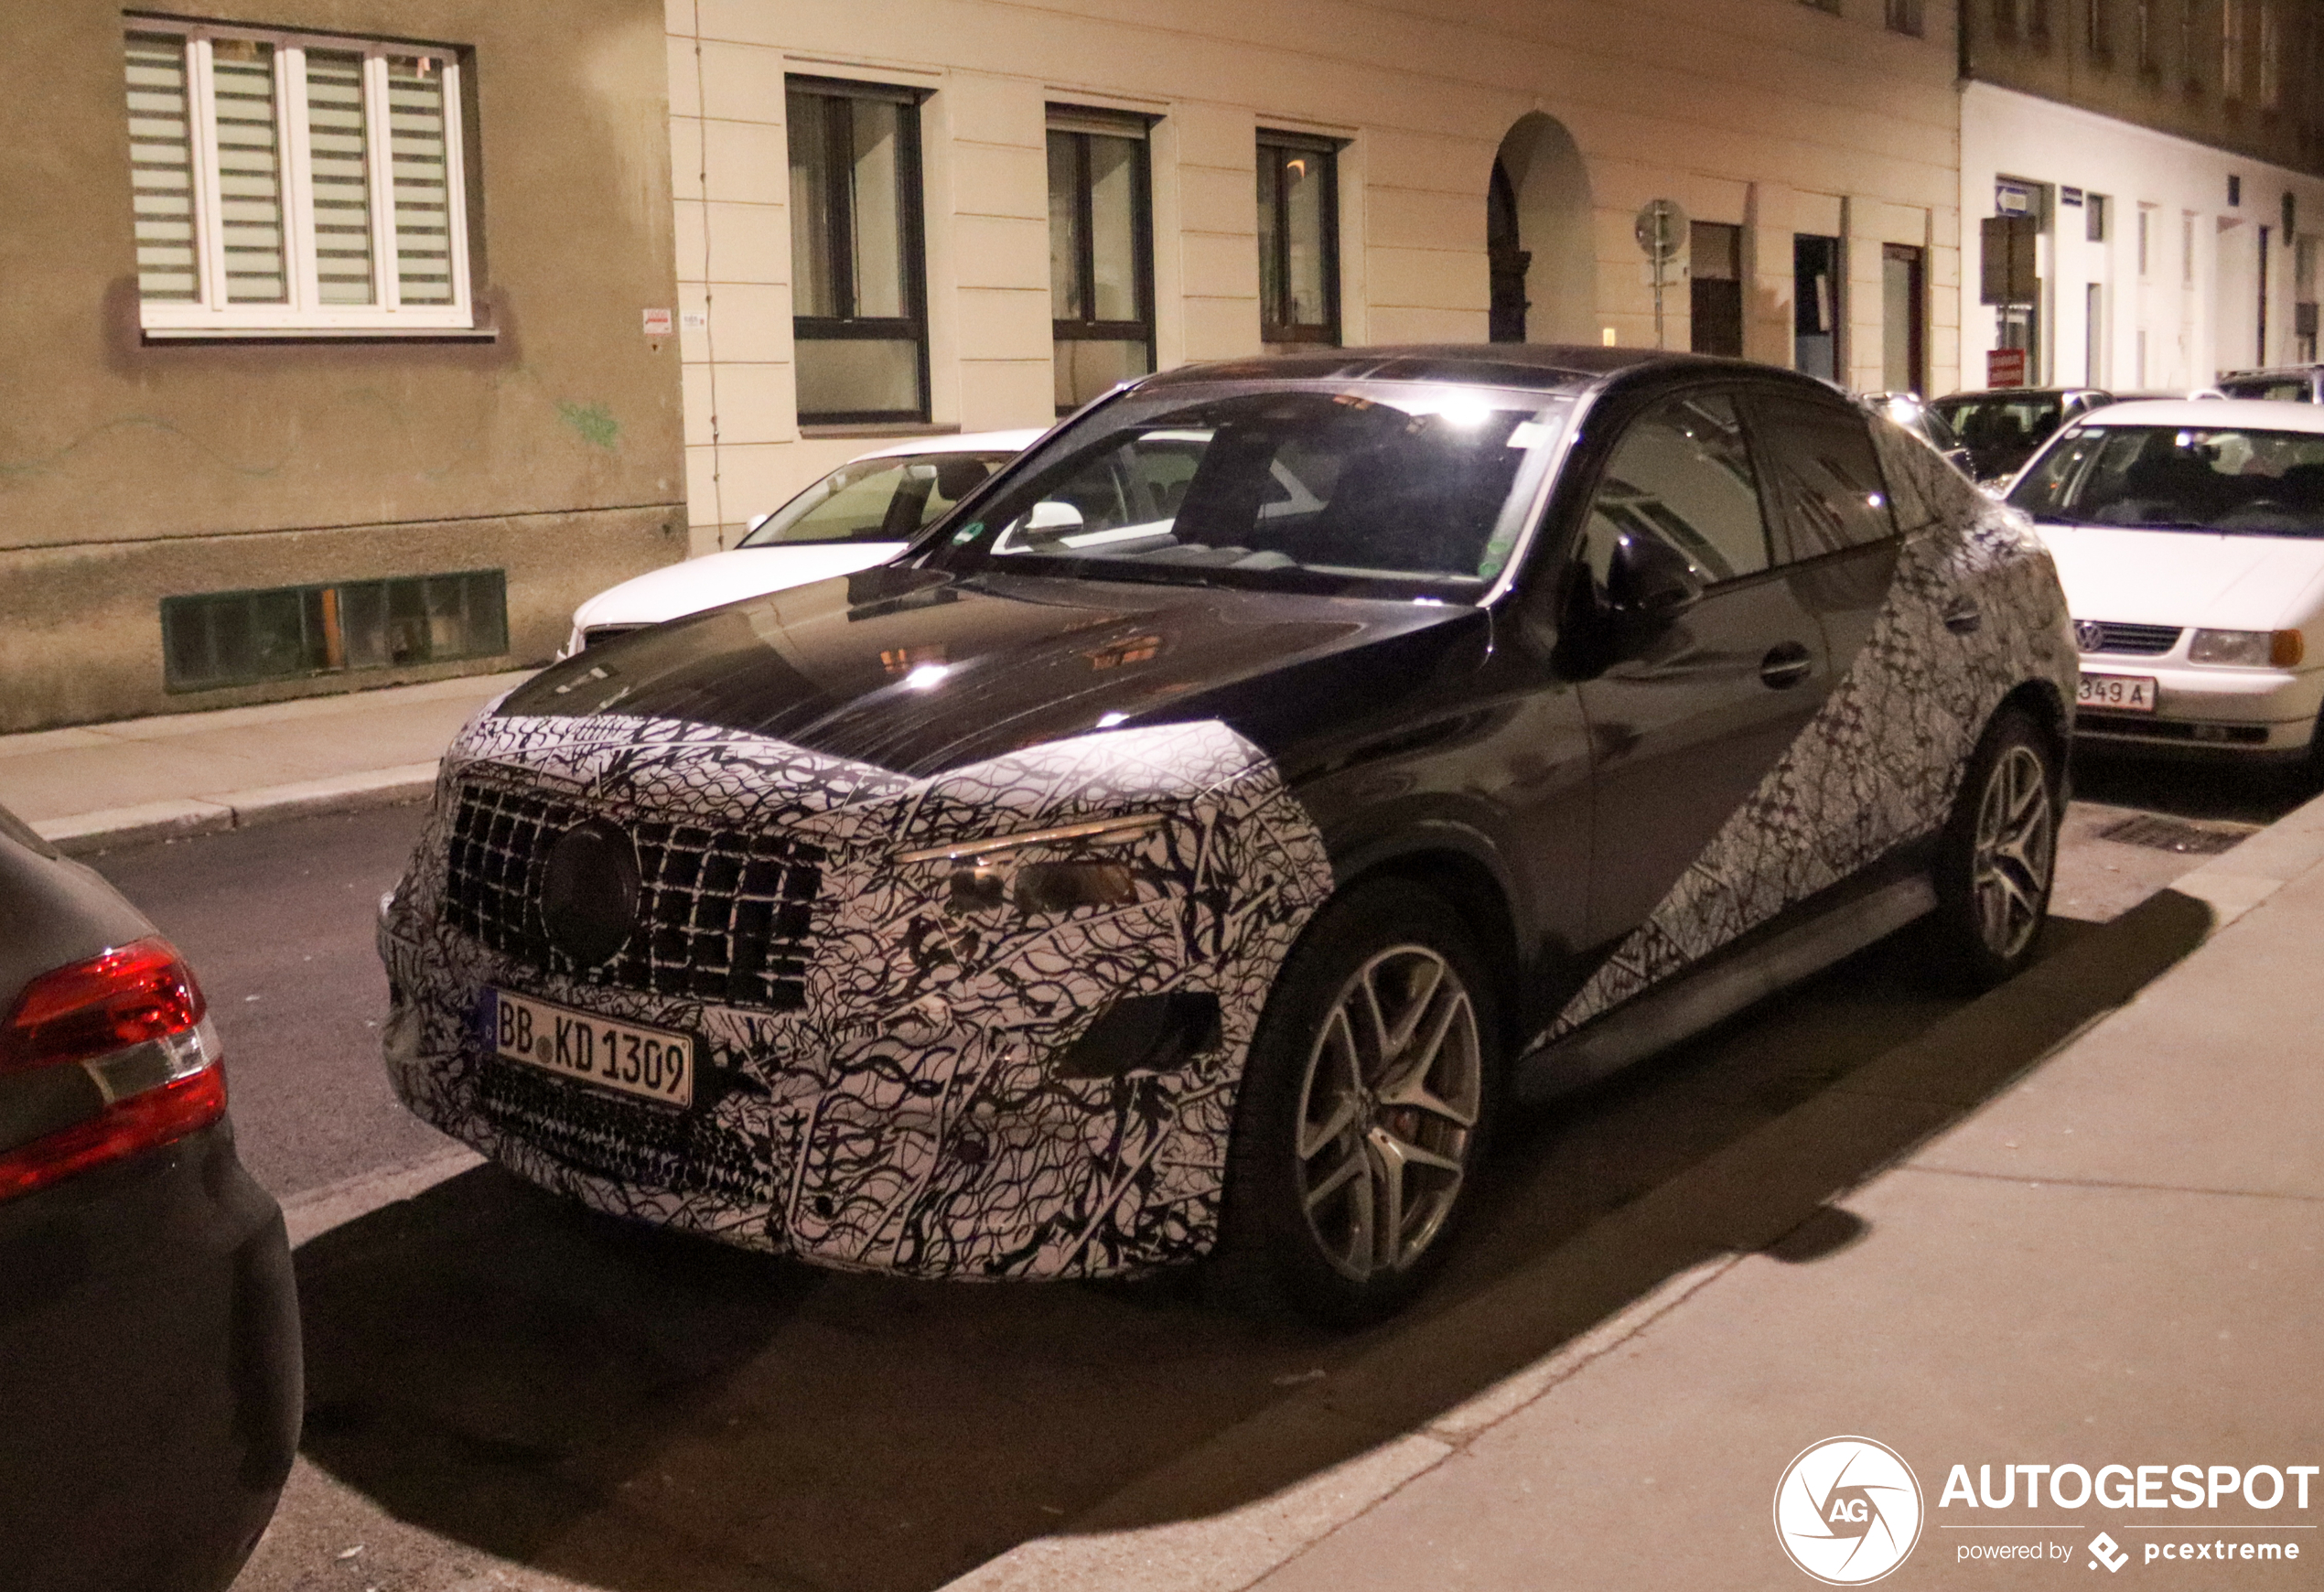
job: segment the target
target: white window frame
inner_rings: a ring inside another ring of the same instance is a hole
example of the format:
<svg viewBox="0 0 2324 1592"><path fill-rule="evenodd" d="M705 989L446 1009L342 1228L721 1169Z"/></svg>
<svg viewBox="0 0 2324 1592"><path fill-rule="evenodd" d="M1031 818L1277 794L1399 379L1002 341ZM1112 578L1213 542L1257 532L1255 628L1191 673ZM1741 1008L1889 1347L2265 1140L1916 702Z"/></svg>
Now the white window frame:
<svg viewBox="0 0 2324 1592"><path fill-rule="evenodd" d="M130 13L123 17L124 33L178 35L187 41L186 74L199 300L140 302L141 327L150 338L430 335L472 331L475 325L468 265L468 211L471 199L465 160L459 57L451 48L351 37L182 23ZM211 42L225 39L255 41L273 47L275 68L275 129L284 193L285 303L231 302L225 298L224 233L218 197L218 151ZM307 48L361 55L375 304L327 306L320 301L305 68ZM401 304L387 91L389 57L423 57L439 63L444 105L451 304Z"/></svg>

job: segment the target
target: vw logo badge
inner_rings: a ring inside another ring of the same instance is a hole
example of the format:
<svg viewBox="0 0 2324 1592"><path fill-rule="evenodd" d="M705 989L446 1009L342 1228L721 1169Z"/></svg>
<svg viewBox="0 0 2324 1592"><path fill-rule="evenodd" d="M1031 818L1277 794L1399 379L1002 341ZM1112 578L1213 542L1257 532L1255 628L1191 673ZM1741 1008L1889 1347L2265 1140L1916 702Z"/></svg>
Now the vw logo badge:
<svg viewBox="0 0 2324 1592"><path fill-rule="evenodd" d="M2086 653L2100 651L2104 640L2104 630L2102 625L2094 621L2081 620L2074 623L2073 629L2074 638L2079 651Z"/></svg>
<svg viewBox="0 0 2324 1592"><path fill-rule="evenodd" d="M629 940L635 929L640 901L640 874L633 843L626 833L608 822L595 818L568 830L551 845L546 857L542 904L543 924L552 943L582 967L596 966L612 958Z"/></svg>

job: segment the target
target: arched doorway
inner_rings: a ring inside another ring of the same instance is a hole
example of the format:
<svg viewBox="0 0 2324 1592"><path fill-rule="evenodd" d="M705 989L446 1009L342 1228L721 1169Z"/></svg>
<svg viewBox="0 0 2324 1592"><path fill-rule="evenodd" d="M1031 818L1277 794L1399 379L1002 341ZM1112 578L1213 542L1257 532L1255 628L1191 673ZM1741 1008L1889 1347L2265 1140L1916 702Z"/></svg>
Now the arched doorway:
<svg viewBox="0 0 2324 1592"><path fill-rule="evenodd" d="M1585 342L1595 340L1596 294L1592 207L1587 169L1572 136L1556 119L1531 112L1515 123L1500 145L1490 175L1488 196L1488 241L1491 291L1489 334L1492 341Z"/></svg>

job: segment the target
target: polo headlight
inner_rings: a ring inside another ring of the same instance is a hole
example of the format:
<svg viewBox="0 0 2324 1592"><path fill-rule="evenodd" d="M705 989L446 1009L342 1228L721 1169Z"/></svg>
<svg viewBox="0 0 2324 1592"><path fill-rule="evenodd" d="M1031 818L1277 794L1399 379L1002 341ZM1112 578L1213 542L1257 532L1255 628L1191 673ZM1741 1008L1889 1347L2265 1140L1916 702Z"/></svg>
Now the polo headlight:
<svg viewBox="0 0 2324 1592"><path fill-rule="evenodd" d="M2192 663L2253 667L2287 668L2298 664L2304 657L2303 633L2296 629L2262 631L2197 629L2191 639L2189 656Z"/></svg>
<svg viewBox="0 0 2324 1592"><path fill-rule="evenodd" d="M900 853L896 860L902 865L949 865L947 886L950 909L957 912L986 911L1012 904L1020 911L1030 913L1063 912L1081 908L1134 905L1139 898L1137 869L1118 852L1155 834L1165 823L1160 814L1142 814L987 836ZM1062 851L1065 856L1035 855Z"/></svg>

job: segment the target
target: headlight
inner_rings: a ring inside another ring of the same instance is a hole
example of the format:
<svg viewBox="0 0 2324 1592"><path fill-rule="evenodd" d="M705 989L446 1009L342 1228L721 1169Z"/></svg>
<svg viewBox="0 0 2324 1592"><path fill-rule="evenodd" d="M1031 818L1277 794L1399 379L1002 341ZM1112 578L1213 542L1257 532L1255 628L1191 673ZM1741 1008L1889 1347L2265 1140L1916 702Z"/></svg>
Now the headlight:
<svg viewBox="0 0 2324 1592"><path fill-rule="evenodd" d="M1021 860L1034 848L1079 849L1132 844L1154 834L1165 822L1158 813L1098 820L1048 829L987 836L898 854L898 864L951 863L950 904L954 911L990 910L1012 901L1021 912L1058 912L1081 908L1135 904L1138 898L1137 871L1124 860L1074 856L1060 859Z"/></svg>
<svg viewBox="0 0 2324 1592"><path fill-rule="evenodd" d="M2190 662L2200 664L2287 668L2298 664L2304 657L2303 633L2296 629L2258 631L2197 629L2190 640Z"/></svg>

